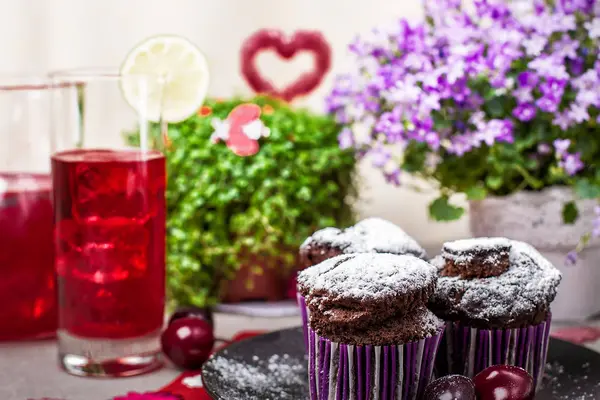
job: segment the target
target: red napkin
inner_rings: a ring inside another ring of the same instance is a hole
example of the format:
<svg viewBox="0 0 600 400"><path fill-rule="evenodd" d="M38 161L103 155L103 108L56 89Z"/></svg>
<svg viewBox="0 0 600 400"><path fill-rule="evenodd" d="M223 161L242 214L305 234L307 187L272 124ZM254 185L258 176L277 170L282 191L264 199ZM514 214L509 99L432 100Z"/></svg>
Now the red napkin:
<svg viewBox="0 0 600 400"><path fill-rule="evenodd" d="M122 396L117 396L112 400L209 400L213 399L208 394L203 387L200 371L185 371L172 382L154 392L138 393L132 392ZM242 331L235 335L231 341L217 347L215 351L219 350L234 342L246 339L264 333L263 331Z"/></svg>

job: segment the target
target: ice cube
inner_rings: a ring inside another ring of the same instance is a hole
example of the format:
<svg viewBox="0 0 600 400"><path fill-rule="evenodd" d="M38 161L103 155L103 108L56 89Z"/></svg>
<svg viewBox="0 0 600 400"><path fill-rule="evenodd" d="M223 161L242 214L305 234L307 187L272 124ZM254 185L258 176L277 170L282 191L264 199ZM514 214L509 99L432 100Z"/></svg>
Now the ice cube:
<svg viewBox="0 0 600 400"><path fill-rule="evenodd" d="M148 228L138 220L117 217L102 219L94 217L86 220L64 220L59 222L56 228L57 252L57 268L60 274L67 275L99 283L112 282L130 278L145 272L147 266L149 247L149 237Z"/></svg>
<svg viewBox="0 0 600 400"><path fill-rule="evenodd" d="M141 219L146 219L155 213L156 202L153 196L148 177L148 172L144 164L138 165L135 169L130 166L117 164L97 166L86 164L80 164L75 167L75 184L73 190L74 199L73 204L73 215L77 218L83 219L91 217L105 218L110 217L121 217Z"/></svg>

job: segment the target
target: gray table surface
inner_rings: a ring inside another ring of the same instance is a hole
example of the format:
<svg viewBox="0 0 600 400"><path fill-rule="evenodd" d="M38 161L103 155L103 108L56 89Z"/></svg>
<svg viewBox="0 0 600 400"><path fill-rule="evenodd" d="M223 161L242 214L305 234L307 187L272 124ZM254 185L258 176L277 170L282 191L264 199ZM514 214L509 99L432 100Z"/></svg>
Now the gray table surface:
<svg viewBox="0 0 600 400"><path fill-rule="evenodd" d="M137 377L114 379L100 379L76 377L67 374L58 368L56 360L56 343L51 340L34 342L13 342L0 344L0 400L18 400L39 399L44 397L71 400L108 400L115 396L125 394L130 391L142 392L155 390L168 384L181 373L170 365L154 373ZM217 313L215 317L216 337L223 339L229 339L241 330L276 330L300 325L300 317L254 317ZM600 341L587 345L600 353ZM566 326L554 320L553 330ZM587 324L600 326L600 321Z"/></svg>
<svg viewBox="0 0 600 400"><path fill-rule="evenodd" d="M170 365L154 373L136 377L113 379L100 379L76 377L67 374L57 367L56 342L51 340L32 342L13 342L0 344L0 400L22 400L46 398L58 398L68 400L108 400L115 396L125 394L130 391L146 392L157 389L168 384L181 373ZM272 330L301 325L299 317L260 318L216 313L215 318L216 337L224 339L229 339L240 330Z"/></svg>

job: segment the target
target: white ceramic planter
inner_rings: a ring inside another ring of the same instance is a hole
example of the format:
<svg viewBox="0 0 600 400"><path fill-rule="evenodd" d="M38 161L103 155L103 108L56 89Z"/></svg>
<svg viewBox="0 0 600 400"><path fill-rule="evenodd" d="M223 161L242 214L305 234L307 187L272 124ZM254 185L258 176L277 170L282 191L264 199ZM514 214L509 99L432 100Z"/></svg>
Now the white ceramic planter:
<svg viewBox="0 0 600 400"><path fill-rule="evenodd" d="M570 226L562 223L562 208L564 203L574 199L571 190L564 188L549 188L539 192L522 192L504 197L491 197L481 201L470 202L470 228L474 237L491 236L502 236L527 242L535 247L563 272L563 280L559 288L558 295L552 306L553 319L567 321L584 319L596 314L600 314L600 241L594 241L582 253L576 266L565 266L565 257L567 252L575 248L581 235L591 231L594 214L593 208L597 203L593 200L577 201L580 213L578 221Z"/></svg>

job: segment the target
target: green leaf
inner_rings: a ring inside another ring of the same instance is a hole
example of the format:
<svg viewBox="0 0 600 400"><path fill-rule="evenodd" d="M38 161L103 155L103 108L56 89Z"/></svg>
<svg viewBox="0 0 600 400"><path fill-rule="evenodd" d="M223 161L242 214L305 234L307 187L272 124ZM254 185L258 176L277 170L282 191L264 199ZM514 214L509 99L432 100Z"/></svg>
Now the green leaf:
<svg viewBox="0 0 600 400"><path fill-rule="evenodd" d="M575 184L574 189L577 196L583 199L594 199L600 197L600 186L591 182L588 178L584 178L578 180Z"/></svg>
<svg viewBox="0 0 600 400"><path fill-rule="evenodd" d="M502 186L503 182L503 178L499 176L495 176L491 175L486 177L485 181L487 186L491 189L496 190L500 188Z"/></svg>
<svg viewBox="0 0 600 400"><path fill-rule="evenodd" d="M429 206L429 211L430 215L434 220L441 221L452 221L460 219L463 215L465 211L464 208L455 206L449 203L449 198L446 196L441 196L432 202Z"/></svg>
<svg viewBox="0 0 600 400"><path fill-rule="evenodd" d="M492 117L496 118L500 118L504 116L504 112L503 97L494 97L487 101L484 106L488 114Z"/></svg>
<svg viewBox="0 0 600 400"><path fill-rule="evenodd" d="M487 191L484 187L480 186L473 186L468 189L465 192L466 195L468 200L483 200L487 195Z"/></svg>
<svg viewBox="0 0 600 400"><path fill-rule="evenodd" d="M572 224L576 221L579 216L579 212L576 205L574 201L570 201L572 202L565 203L562 210L563 222L566 224Z"/></svg>

